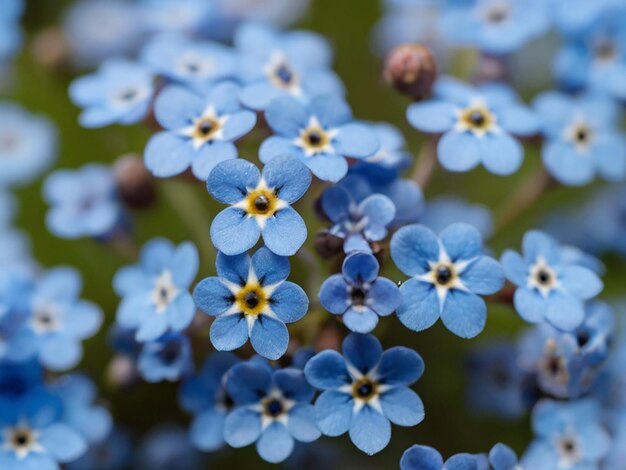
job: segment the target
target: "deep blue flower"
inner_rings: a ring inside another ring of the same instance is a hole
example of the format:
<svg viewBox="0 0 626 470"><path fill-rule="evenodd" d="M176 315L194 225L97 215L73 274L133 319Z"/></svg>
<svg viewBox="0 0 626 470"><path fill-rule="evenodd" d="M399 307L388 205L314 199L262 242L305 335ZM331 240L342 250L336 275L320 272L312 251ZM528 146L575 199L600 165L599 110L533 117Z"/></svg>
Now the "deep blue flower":
<svg viewBox="0 0 626 470"><path fill-rule="evenodd" d="M158 133L149 140L145 152L146 167L158 177L170 177L181 173L189 168L198 179L205 181L213 168L220 162L237 157L237 150L233 142L247 133L254 127L256 116L250 111L241 109L238 98L239 87L232 82L224 82L212 88L202 96L179 86L169 86L161 92L155 103L155 118L166 130Z"/></svg>
<svg viewBox="0 0 626 470"><path fill-rule="evenodd" d="M490 470L486 456L482 454L459 453L452 456L444 462L443 458L437 450L431 447L423 445L413 445L404 452L400 461L400 470Z"/></svg>
<svg viewBox="0 0 626 470"><path fill-rule="evenodd" d="M279 97L290 96L305 103L319 95L330 94L339 96L343 95L343 85L331 69L332 54L329 46L323 38L316 34L304 31L281 32L261 23L248 22L242 25L236 32L234 42L241 63L239 77L244 84L241 99L246 106L258 110L265 110L272 101Z"/></svg>
<svg viewBox="0 0 626 470"><path fill-rule="evenodd" d="M535 470L552 470L556 468L567 470L581 470L591 468L597 468L601 460L609 452L610 437L601 423L601 411L597 403L591 400L585 400L566 402L558 402L551 400L543 400L536 405L532 417L532 426L536 437L523 456L521 462L522 467Z"/></svg>
<svg viewBox="0 0 626 470"><path fill-rule="evenodd" d="M122 59L107 59L100 67L97 73L75 79L71 84L69 89L70 97L74 103L84 109L79 118L79 122L83 127L92 128L107 126L114 123L131 124L141 121L147 114L154 91L154 75L148 68L142 65Z"/></svg>
<svg viewBox="0 0 626 470"><path fill-rule="evenodd" d="M311 176L305 165L293 157L281 156L266 164L261 173L252 163L241 159L227 161L220 164L209 175L207 186L209 193L217 200L231 206L218 214L211 224L211 240L218 250L228 255L240 254L253 247L261 235L265 244L273 253L283 256L293 256L306 240L307 232L305 224L299 214L290 206L303 196L311 183Z"/></svg>
<svg viewBox="0 0 626 470"><path fill-rule="evenodd" d="M374 336L351 333L342 343L343 356L334 350L324 350L309 360L305 368L305 375L310 384L323 391L315 403L316 421L321 433L330 436L338 436L348 431L352 442L361 450L370 455L381 451L389 443L391 435L391 422L400 426L414 426L424 419L424 408L420 397L408 387L420 378L424 369L423 359L414 351L404 347L393 347L383 352L380 342Z"/></svg>
<svg viewBox="0 0 626 470"><path fill-rule="evenodd" d="M407 118L412 126L421 131L435 134L444 133L437 146L439 162L449 171L463 172L473 169L482 163L489 172L499 175L508 175L517 171L521 166L524 155L523 146L509 134L528 136L539 132L539 122L536 116L520 102L512 89L503 84L485 84L479 90L449 77L443 77L436 82L434 91L435 95L434 99L410 105L407 111Z"/></svg>
<svg viewBox="0 0 626 470"><path fill-rule="evenodd" d="M564 185L583 185L591 182L597 174L609 181L620 181L626 177L626 139L619 129L620 114L616 104L608 99L595 96L585 96L573 98L558 92L546 92L536 99L534 105L542 122L542 129L546 139L542 151L543 162L550 174Z"/></svg>
<svg viewBox="0 0 626 470"><path fill-rule="evenodd" d="M482 255L482 242L480 234L474 227L461 223L449 225L438 237L430 230L422 225L412 225L403 227L395 233L391 240L391 255L395 263L402 272L412 277L400 286L403 297L403 302L397 311L398 317L404 325L415 331L421 331L430 327L441 317L445 326L456 335L465 338L471 338L479 334L484 328L488 311L481 295L493 294L504 286L504 275L498 262L489 257Z"/></svg>
<svg viewBox="0 0 626 470"><path fill-rule="evenodd" d="M594 272L581 266L564 263L558 242L540 231L530 231L525 234L523 241L523 257L517 253L510 250L504 252L501 259L507 278L518 287L514 295L514 304L517 311L524 320L535 324L545 320L561 330L570 331L576 328L583 322L585 315L583 301L593 298L603 289L603 283Z"/></svg>
<svg viewBox="0 0 626 470"><path fill-rule="evenodd" d="M276 135L267 138L260 147L259 154L261 161L266 163L281 155L292 155L303 161L320 180L336 182L345 176L348 170L347 157L360 159L374 155L381 145L376 137L365 125L354 122L351 110L347 103L342 99L332 95L323 95L312 100L307 106L290 97L278 98L271 102L265 114L268 123Z"/></svg>
<svg viewBox="0 0 626 470"><path fill-rule="evenodd" d="M46 216L46 226L51 233L59 237L73 239L85 236L99 238L104 238L114 235L117 230L122 230L124 215L122 207L117 195L115 179L111 167L99 164L88 164L77 170L56 170L46 178L43 188L43 197L51 206Z"/></svg>
<svg viewBox="0 0 626 470"><path fill-rule="evenodd" d="M401 303L402 297L398 288L395 283L386 278L378 276L380 267L378 262L374 256L365 252L355 252L344 259L342 274L334 274L323 282L319 294L320 304L331 313L337 315L342 315L342 319L345 325L351 330L358 333L370 333L378 323L378 317L391 315Z"/></svg>
<svg viewBox="0 0 626 470"><path fill-rule="evenodd" d="M472 204L456 196L450 195L445 195L428 199L419 218L419 222L431 229L434 233L439 233L452 223L459 222L465 223L474 226L480 233L484 241L492 235L494 223L492 214L488 207L478 204Z"/></svg>
<svg viewBox="0 0 626 470"><path fill-rule="evenodd" d="M175 246L170 241L158 238L147 243L141 251L139 264L122 268L116 274L113 280L114 289L122 299L117 312L117 322L125 329L137 329L136 336L137 341L148 341L157 339L167 331L180 332L191 323L196 310L192 297L188 290L197 273L199 261L197 251L194 245L188 242Z"/></svg>
<svg viewBox="0 0 626 470"><path fill-rule="evenodd" d="M189 432L190 440L196 448L205 451L214 451L223 446L224 442L223 432L224 422L227 413L232 407L232 401L225 388L227 372L238 362L237 357L229 353L217 352L210 355L197 375L190 377L183 382L179 392L179 401L182 408L186 411L194 415Z"/></svg>
<svg viewBox="0 0 626 470"><path fill-rule="evenodd" d="M233 410L229 412L224 423L224 438L230 446L240 448L256 442L257 453L265 460L272 463L283 462L291 453L294 446L294 440L302 442L311 442L319 438L320 433L315 423L315 412L311 401L314 395L314 389L308 384L302 371L294 368L288 368L274 371L266 364L248 362L233 366L227 377L227 389L235 404Z"/></svg>
<svg viewBox="0 0 626 470"><path fill-rule="evenodd" d="M194 470L199 470L207 467L203 463L201 454L192 447L184 428L173 424L165 423L157 426L144 435L136 451L135 458L138 463L144 468L148 468L152 470L171 470L175 468Z"/></svg>
<svg viewBox="0 0 626 470"><path fill-rule="evenodd" d="M157 339L145 342L137 360L137 367L142 377L149 382L158 382L163 380L172 381L176 381L186 374L191 372L193 369L191 345L189 339L184 334L178 333L167 333Z"/></svg>
<svg viewBox="0 0 626 470"><path fill-rule="evenodd" d="M288 259L274 254L264 247L257 250L251 259L246 253L234 256L227 256L220 252L217 257L216 266L218 277L209 277L200 282L195 288L194 297L197 307L208 315L217 317L211 325L210 335L211 341L216 349L222 351L234 350L240 347L250 338L251 343L256 352L269 359L279 359L285 352L290 338L285 323L292 323L302 318L308 310L308 300L305 292L296 284L285 281L289 274L290 268Z"/></svg>
<svg viewBox="0 0 626 470"><path fill-rule="evenodd" d="M31 114L21 106L3 101L0 105L0 186L4 187L28 184L41 175L55 160L57 152L57 135L56 130L50 121L41 116Z"/></svg>

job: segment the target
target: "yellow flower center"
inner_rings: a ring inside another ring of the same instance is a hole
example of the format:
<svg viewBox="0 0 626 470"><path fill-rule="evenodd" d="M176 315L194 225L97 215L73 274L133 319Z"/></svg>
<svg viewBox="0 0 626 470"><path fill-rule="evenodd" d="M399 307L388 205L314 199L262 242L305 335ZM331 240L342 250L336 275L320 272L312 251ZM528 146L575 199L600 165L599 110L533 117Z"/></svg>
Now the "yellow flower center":
<svg viewBox="0 0 626 470"><path fill-rule="evenodd" d="M446 287L452 285L455 281L457 277L456 271L453 265L443 263L436 266L431 270L434 283L440 286Z"/></svg>
<svg viewBox="0 0 626 470"><path fill-rule="evenodd" d="M221 128L221 124L219 120L215 118L211 117L204 117L196 121L194 130L193 134L193 138L198 140L207 141L211 140L220 132Z"/></svg>
<svg viewBox="0 0 626 470"><path fill-rule="evenodd" d="M460 111L459 120L459 125L466 130L469 130L475 133L483 134L489 131L495 124L496 118L485 106L479 105L477 106L470 106Z"/></svg>
<svg viewBox="0 0 626 470"><path fill-rule="evenodd" d="M366 377L359 379L354 381L352 385L352 393L354 397L360 400L368 401L375 397L378 393L378 384L370 379Z"/></svg>
<svg viewBox="0 0 626 470"><path fill-rule="evenodd" d="M248 193L245 202L245 209L247 213L251 215L271 217L279 208L278 200L279 200L274 191L267 188L258 188Z"/></svg>
<svg viewBox="0 0 626 470"><path fill-rule="evenodd" d="M241 312L247 315L257 316L265 311L268 303L268 298L263 288L257 283L252 284L248 282L236 295L235 300Z"/></svg>

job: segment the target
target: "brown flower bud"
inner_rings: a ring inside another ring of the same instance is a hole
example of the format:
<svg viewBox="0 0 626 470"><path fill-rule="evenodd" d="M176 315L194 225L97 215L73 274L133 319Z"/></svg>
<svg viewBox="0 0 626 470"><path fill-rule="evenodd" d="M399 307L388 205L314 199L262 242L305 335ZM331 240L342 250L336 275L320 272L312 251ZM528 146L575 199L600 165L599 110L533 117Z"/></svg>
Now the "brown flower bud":
<svg viewBox="0 0 626 470"><path fill-rule="evenodd" d="M69 57L69 46L61 30L56 27L47 27L38 32L33 39L31 43L31 53L35 60L40 64L47 67L60 67L66 64Z"/></svg>
<svg viewBox="0 0 626 470"><path fill-rule="evenodd" d="M128 154L118 158L114 165L114 171L117 184L117 188L121 199L130 207L136 209L144 209L149 207L156 201L156 185L153 177L143 164L142 158L138 155L132 154Z"/></svg>
<svg viewBox="0 0 626 470"><path fill-rule="evenodd" d="M344 240L341 238L331 234L326 231L317 232L316 238L314 243L315 249L320 256L326 259L332 258L342 252Z"/></svg>
<svg viewBox="0 0 626 470"><path fill-rule="evenodd" d="M430 95L431 89L437 75L437 70L436 61L430 50L425 46L417 44L406 44L397 47L390 51L386 58L383 73L383 79L401 93L409 96L416 100L420 100Z"/></svg>

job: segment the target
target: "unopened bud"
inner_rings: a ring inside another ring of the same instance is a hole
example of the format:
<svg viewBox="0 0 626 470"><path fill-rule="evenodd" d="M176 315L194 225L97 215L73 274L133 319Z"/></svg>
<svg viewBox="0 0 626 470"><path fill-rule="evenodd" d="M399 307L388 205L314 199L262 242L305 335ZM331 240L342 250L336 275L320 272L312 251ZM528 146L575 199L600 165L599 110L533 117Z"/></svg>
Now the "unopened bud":
<svg viewBox="0 0 626 470"><path fill-rule="evenodd" d="M406 44L397 47L390 51L386 58L383 73L383 79L401 93L409 96L416 100L420 100L425 98L430 95L432 87L437 75L437 68L435 59L428 47L417 44Z"/></svg>
<svg viewBox="0 0 626 470"><path fill-rule="evenodd" d="M31 44L31 52L34 58L38 63L47 67L57 67L65 64L69 55L69 48L66 40L61 30L55 27L49 27L43 29L35 35Z"/></svg>
<svg viewBox="0 0 626 470"><path fill-rule="evenodd" d="M316 337L314 341L314 349L317 351L321 351L327 349L340 350L342 341L342 337L336 322L332 322L323 327Z"/></svg>
<svg viewBox="0 0 626 470"><path fill-rule="evenodd" d="M322 258L329 259L334 257L343 251L344 240L326 231L317 233L314 245L317 252Z"/></svg>
<svg viewBox="0 0 626 470"><path fill-rule="evenodd" d="M114 171L119 195L123 202L132 208L138 209L142 209L150 207L156 199L156 186L154 178L145 167L141 157L133 154L120 156L114 165Z"/></svg>

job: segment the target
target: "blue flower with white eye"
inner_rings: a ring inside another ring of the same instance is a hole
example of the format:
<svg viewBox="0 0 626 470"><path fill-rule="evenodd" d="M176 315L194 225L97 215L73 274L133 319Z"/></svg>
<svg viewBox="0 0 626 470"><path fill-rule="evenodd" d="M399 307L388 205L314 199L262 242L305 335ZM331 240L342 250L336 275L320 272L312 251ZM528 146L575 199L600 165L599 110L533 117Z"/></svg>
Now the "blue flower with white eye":
<svg viewBox="0 0 626 470"><path fill-rule="evenodd" d="M168 331L180 332L189 326L196 311L193 299L189 292L189 288L198 271L199 259L196 247L188 241L176 246L167 240L158 238L146 243L140 252L140 263L122 268L116 274L113 280L114 290L122 299L117 311L117 322L124 329L136 329L136 339L141 342L155 340Z"/></svg>
<svg viewBox="0 0 626 470"><path fill-rule="evenodd" d="M185 36L176 34L162 34L150 40L141 53L140 60L151 68L157 73L169 79L194 88L203 89L213 82L233 77L236 66L234 53L228 48L218 43L204 41L200 42L192 41Z"/></svg>
<svg viewBox="0 0 626 470"><path fill-rule="evenodd" d="M207 359L198 374L188 378L184 381L179 391L179 403L184 410L194 415L189 432L190 440L196 448L205 451L213 451L222 447L224 443L223 430L225 417L232 407L233 403L225 388L227 372L240 361L233 354L221 352L212 353Z"/></svg>
<svg viewBox="0 0 626 470"><path fill-rule="evenodd" d="M529 231L523 237L523 257L512 250L506 250L500 258L507 278L518 287L514 295L514 306L521 317L532 324L546 320L556 328L569 332L581 325L585 318L584 301L593 298L601 292L603 283L594 272L581 266L564 263L558 242L544 233L537 231Z"/></svg>
<svg viewBox="0 0 626 470"><path fill-rule="evenodd" d="M400 461L400 470L489 470L489 465L486 456L482 454L459 453L452 456L444 462L442 455L435 449L431 447L423 445L413 445L404 452Z"/></svg>
<svg viewBox="0 0 626 470"><path fill-rule="evenodd" d="M28 184L38 177L49 168L56 158L57 152L57 131L49 120L41 116L32 114L20 106L9 102L0 102L0 187L17 186Z"/></svg>
<svg viewBox="0 0 626 470"><path fill-rule="evenodd" d="M387 228L395 218L395 207L393 203L388 197L381 194L374 194L370 195L358 203L352 197L348 191L338 185L326 189L322 195L321 204L325 214L333 224L329 231L334 236L344 239L344 251L348 253L359 250L371 252L370 242L382 241L387 235Z"/></svg>
<svg viewBox="0 0 626 470"><path fill-rule="evenodd" d="M239 159L226 161L218 165L211 173L207 181L207 188L213 198L231 206L218 214L213 220L210 230L211 240L218 250L228 255L235 255L243 253L253 247L261 235L268 249L279 256L293 256L305 241L307 236L306 226L300 215L290 206L304 195L311 183L311 175L304 164L292 157L281 156L266 164L261 173L251 162Z"/></svg>
<svg viewBox="0 0 626 470"><path fill-rule="evenodd" d="M489 257L482 255L482 242L480 234L474 227L461 223L449 225L438 237L429 229L422 225L412 225L403 227L394 234L391 240L391 255L397 267L411 278L402 284L400 290L403 296L403 301L397 312L400 321L411 330L421 331L430 327L440 318L448 329L458 336L465 338L475 337L483 330L486 322L487 310L485 303L480 296L494 294L504 286L504 274L498 262Z"/></svg>
<svg viewBox="0 0 626 470"><path fill-rule="evenodd" d="M234 408L227 415L224 424L224 438L230 446L238 448L246 446L256 442L257 453L265 460L272 463L283 462L292 452L295 440L301 442L313 442L321 436L315 422L315 411L311 404L315 391L306 381L303 371L293 368L288 368L273 371L267 364L248 362L234 366L227 376L226 387L235 404Z"/></svg>
<svg viewBox="0 0 626 470"><path fill-rule="evenodd" d="M116 231L123 230L124 212L117 194L115 178L111 167L99 164L88 164L76 170L56 170L46 178L43 188L43 197L50 206L46 218L46 226L51 233L61 238L74 239L81 237L107 238L114 235Z"/></svg>
<svg viewBox="0 0 626 470"><path fill-rule="evenodd" d="M545 399L538 403L533 410L532 419L532 427L535 434L535 439L523 455L521 461L521 467L536 470L552 470L556 468L567 470L581 470L591 468L598 468L599 463L608 452L610 444L610 438L601 421L602 417L600 406L592 400L584 400L565 402L559 402Z"/></svg>
<svg viewBox="0 0 626 470"><path fill-rule="evenodd" d="M456 43L473 45L485 53L495 55L502 55L514 52L524 46L529 42L547 31L550 26L550 9L547 2L540 0L455 0L447 2L443 9L440 25L443 35L448 39Z"/></svg>
<svg viewBox="0 0 626 470"><path fill-rule="evenodd" d="M155 340L148 341L143 344L142 350L137 359L137 367L142 377L149 382L158 382L164 380L172 382L176 381L186 374L193 370L192 354L190 341L184 334L168 332Z"/></svg>
<svg viewBox="0 0 626 470"><path fill-rule="evenodd" d="M253 349L262 356L274 360L280 358L286 351L289 339L288 329L285 324L297 321L304 316L308 308L308 299L304 290L294 283L285 281L289 274L290 268L288 259L275 254L263 246L251 257L245 253L234 256L228 256L220 252L217 257L216 266L218 277L209 277L200 282L194 290L194 299L198 308L206 314L217 317L211 325L210 338L215 348L220 351L230 351L239 348L250 339Z"/></svg>
<svg viewBox="0 0 626 470"><path fill-rule="evenodd" d="M564 185L582 185L590 183L597 174L609 181L620 181L626 177L626 138L619 130L620 113L617 104L607 98L587 95L577 98L573 98L558 92L546 92L536 99L534 105L542 122L542 130L546 138L542 151L542 158L546 168L552 176Z"/></svg>
<svg viewBox="0 0 626 470"><path fill-rule="evenodd" d="M439 161L443 167L450 171L461 172L469 171L481 164L490 172L499 175L510 175L520 168L524 155L523 146L510 135L529 136L539 132L539 121L532 111L521 103L511 88L502 84L487 84L478 89L448 77L443 77L436 82L434 90L435 97L427 101L411 104L407 111L407 118L412 126L421 131L436 134L443 133L437 147Z"/></svg>
<svg viewBox="0 0 626 470"><path fill-rule="evenodd" d="M339 96L343 95L343 85L331 68L332 53L328 44L320 35L304 31L281 32L267 25L250 22L242 25L236 32L234 41L240 62L239 80L245 84L240 98L247 107L257 110L265 110L274 99L289 96L302 102L306 102L318 96L328 94Z"/></svg>
<svg viewBox="0 0 626 470"><path fill-rule="evenodd" d="M332 314L341 315L344 323L349 329L357 333L370 333L378 323L378 317L387 316L393 313L403 300L398 287L391 280L378 276L380 267L378 262L374 256L365 252L354 252L344 260L342 274L335 274L326 279L322 285L319 294L319 299L322 306Z"/></svg>
<svg viewBox="0 0 626 470"><path fill-rule="evenodd" d="M468 224L476 228L480 233L483 239L487 239L492 235L494 223L492 214L488 207L478 204L472 204L454 195L445 195L429 199L426 203L423 211L419 219L420 223L430 228L433 232L438 233L445 229L449 225L456 222L460 222Z"/></svg>
<svg viewBox="0 0 626 470"><path fill-rule="evenodd" d="M23 13L24 5L24 0L6 0L3 5L3 9L0 13L0 65L15 55L22 44L22 33L20 29L19 20Z"/></svg>
<svg viewBox="0 0 626 470"><path fill-rule="evenodd" d="M154 92L154 76L152 71L143 65L123 59L112 58L103 62L98 71L94 74L77 78L70 84L69 91L70 97L77 106L84 108L79 117L79 122L83 127L90 128L102 127L115 123L127 125L139 122L147 115Z"/></svg>
<svg viewBox="0 0 626 470"><path fill-rule="evenodd" d="M420 397L408 387L420 378L424 370L423 359L414 351L404 347L393 347L383 352L380 342L374 336L351 333L342 343L343 356L334 350L324 350L309 360L304 370L308 382L322 392L315 401L316 425L325 436L338 436L349 431L350 438L357 448L370 455L379 452L388 445L391 435L391 422L400 426L415 426L424 419L424 408Z"/></svg>
<svg viewBox="0 0 626 470"><path fill-rule="evenodd" d="M249 132L255 125L256 117L253 112L241 109L238 98L239 86L230 82L225 82L215 86L202 96L180 86L171 86L164 89L155 102L155 118L166 130L158 133L149 140L145 150L145 166L157 177L169 177L179 174L191 167L193 174L199 179L205 181L214 167L220 162L237 157L237 150L233 142Z"/></svg>
<svg viewBox="0 0 626 470"><path fill-rule="evenodd" d="M308 166L315 176L322 180L336 182L343 178L349 169L346 157L361 159L374 155L380 146L377 137L369 130L368 126L354 122L351 110L347 103L342 99L332 95L325 95L314 98L307 106L291 97L284 97L273 100L266 110L265 117L275 134L264 141L259 150L259 155L262 162L267 163L280 155L291 155L296 157Z"/></svg>

